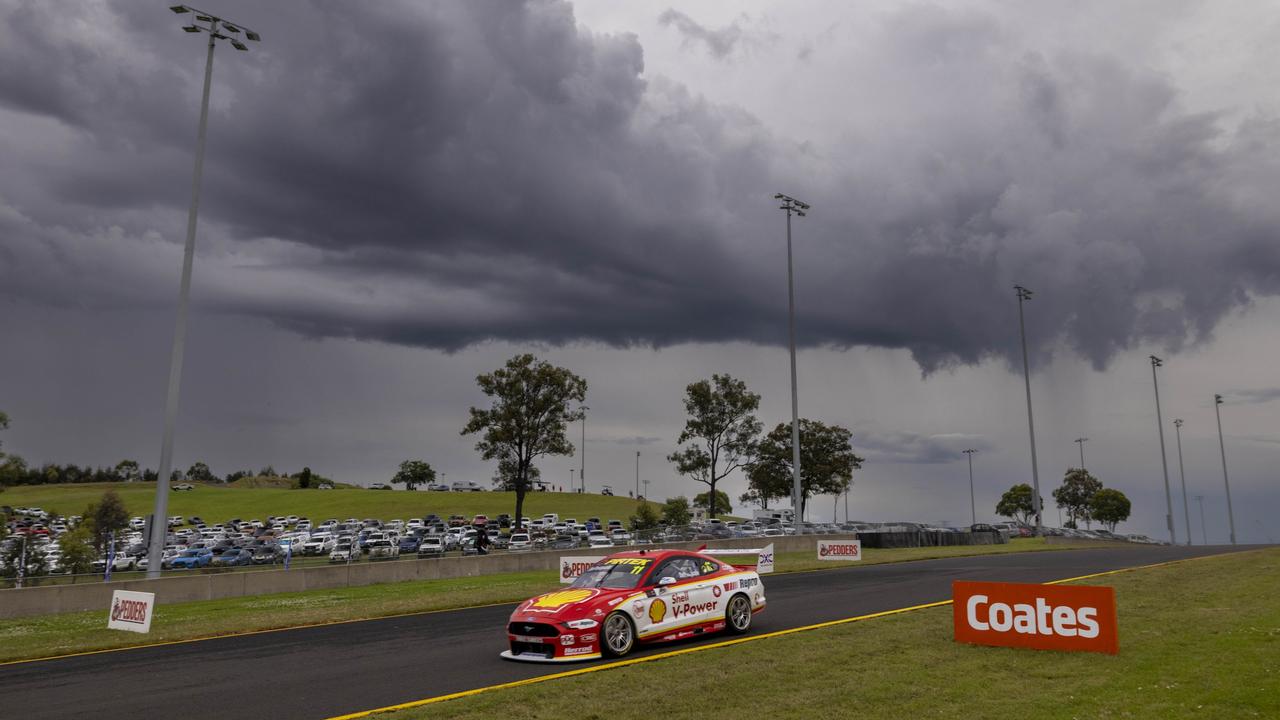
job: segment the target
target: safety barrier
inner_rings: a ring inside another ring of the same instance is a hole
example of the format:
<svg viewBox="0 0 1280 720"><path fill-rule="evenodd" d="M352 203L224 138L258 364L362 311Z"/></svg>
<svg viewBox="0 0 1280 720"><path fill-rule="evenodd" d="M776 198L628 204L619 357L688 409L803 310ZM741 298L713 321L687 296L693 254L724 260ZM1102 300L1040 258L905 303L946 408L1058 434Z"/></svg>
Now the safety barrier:
<svg viewBox="0 0 1280 720"><path fill-rule="evenodd" d="M328 589L407 581L459 578L505 573L558 570L558 558L564 554L605 555L610 551L580 548L572 550L517 553L505 552L491 555L360 563L256 572L208 573L194 571L189 575L172 576L151 580L134 580L0 590L0 619L108 609L113 589L156 593L160 609L167 604L319 589ZM614 549L619 550L663 547L693 549L703 546L722 548L742 548L759 547L772 542L777 553L814 550L814 536L782 537L699 541ZM847 535L831 535L829 539L851 538Z"/></svg>

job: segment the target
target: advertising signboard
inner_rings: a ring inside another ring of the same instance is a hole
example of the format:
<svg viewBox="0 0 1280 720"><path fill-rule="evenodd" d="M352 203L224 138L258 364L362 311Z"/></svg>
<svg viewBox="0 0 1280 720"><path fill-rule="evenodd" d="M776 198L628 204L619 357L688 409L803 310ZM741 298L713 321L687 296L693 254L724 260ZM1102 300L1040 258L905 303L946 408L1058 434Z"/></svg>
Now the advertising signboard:
<svg viewBox="0 0 1280 720"><path fill-rule="evenodd" d="M1118 653L1118 627L1114 588L1107 587L1025 584L953 581L953 622L956 642L996 646L1068 651L1084 651L1114 654Z"/></svg>
<svg viewBox="0 0 1280 720"><path fill-rule="evenodd" d="M151 593L116 590L113 593L107 628L143 633L149 633L155 602L155 594Z"/></svg>

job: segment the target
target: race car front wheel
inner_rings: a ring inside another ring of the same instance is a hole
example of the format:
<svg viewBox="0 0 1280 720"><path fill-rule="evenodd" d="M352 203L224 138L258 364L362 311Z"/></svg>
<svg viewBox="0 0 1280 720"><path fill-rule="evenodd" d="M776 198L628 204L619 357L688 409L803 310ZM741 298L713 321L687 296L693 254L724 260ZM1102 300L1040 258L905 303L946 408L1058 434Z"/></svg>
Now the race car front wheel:
<svg viewBox="0 0 1280 720"><path fill-rule="evenodd" d="M630 619L621 613L615 612L608 616L604 623L602 637L604 654L614 657L621 657L630 652L635 642L635 631Z"/></svg>
<svg viewBox="0 0 1280 720"><path fill-rule="evenodd" d="M728 604L726 612L726 625L730 633L741 634L749 630L752 620L752 608L749 600L745 595L739 594L731 598Z"/></svg>

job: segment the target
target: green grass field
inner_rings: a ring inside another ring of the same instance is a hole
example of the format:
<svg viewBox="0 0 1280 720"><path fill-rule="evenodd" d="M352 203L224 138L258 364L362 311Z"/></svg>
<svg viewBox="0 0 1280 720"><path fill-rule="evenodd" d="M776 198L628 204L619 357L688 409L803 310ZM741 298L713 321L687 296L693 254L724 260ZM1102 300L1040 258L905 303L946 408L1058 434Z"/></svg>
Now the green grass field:
<svg viewBox="0 0 1280 720"><path fill-rule="evenodd" d="M947 606L675 656L629 666L491 692L376 716L388 720L509 718L600 718L617 716L620 698L660 698L663 718L758 716L773 718L849 717L864 718L1149 718L1153 720L1263 718L1280 716L1280 548L1193 560L1085 581L1115 587L1119 604L1120 652L1116 657L961 645L952 641L951 608Z"/></svg>
<svg viewBox="0 0 1280 720"><path fill-rule="evenodd" d="M106 630L104 611L0 620L0 662L21 659L235 633L300 626L315 623L341 621L505 602L516 602L560 586L554 570L446 580L420 581L157 606L150 635ZM1042 539L1017 540L1008 545L866 550L863 565L1008 552L1059 550L1068 548L1045 545ZM820 571L844 564L818 561L811 552L781 553L776 558L777 572Z"/></svg>
<svg viewBox="0 0 1280 720"><path fill-rule="evenodd" d="M318 522L328 518L344 519L350 517L388 519L419 517L432 513L446 517L454 513L464 515L514 513L515 497L511 492L476 492L472 493L353 489L301 490L197 485L195 490L169 493L169 515L197 516L208 522L220 522L236 517L246 520L276 515L298 515ZM155 485L140 483L85 484L24 486L9 487L0 497L0 504L21 507L37 507L64 515L80 514L108 490L114 490L123 500L131 515L142 516L150 512L154 502ZM540 492L527 494L523 512L530 518L551 512L583 521L589 516L626 521L638 504L629 498L584 494Z"/></svg>

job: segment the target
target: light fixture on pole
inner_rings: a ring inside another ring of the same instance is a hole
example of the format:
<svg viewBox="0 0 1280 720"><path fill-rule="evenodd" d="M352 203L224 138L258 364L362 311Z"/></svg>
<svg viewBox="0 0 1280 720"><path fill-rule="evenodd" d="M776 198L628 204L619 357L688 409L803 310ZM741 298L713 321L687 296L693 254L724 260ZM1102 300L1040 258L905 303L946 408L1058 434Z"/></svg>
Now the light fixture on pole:
<svg viewBox="0 0 1280 720"><path fill-rule="evenodd" d="M1225 450L1220 413L1220 407L1223 403L1223 397L1219 394L1215 394L1215 413L1217 420L1217 424L1220 443L1220 448L1229 520L1230 540L1233 546L1236 544L1236 538L1232 504L1229 485L1229 481L1225 456Z"/></svg>
<svg viewBox="0 0 1280 720"><path fill-rule="evenodd" d="M792 417L793 481L793 520L797 537L802 533L802 522L801 465L798 414L794 281L792 250L791 218L793 214L798 217L805 217L810 205L784 194L778 193L773 198L783 203L778 207L786 212L787 267L790 368Z"/></svg>
<svg viewBox="0 0 1280 720"><path fill-rule="evenodd" d="M973 473L972 455L978 451L975 449L966 449L961 451L968 456L969 476L969 480L971 495L971 506L972 524L976 524L976 508Z"/></svg>
<svg viewBox="0 0 1280 720"><path fill-rule="evenodd" d="M1021 285L1014 285L1018 300L1019 320L1022 353L1024 364L1024 378L1026 393L1028 420L1033 476L1032 506L1036 525L1035 533L1038 537L1043 534L1042 512L1038 474L1038 467L1029 377L1029 362L1027 348L1023 305L1025 301L1029 301L1034 293Z"/></svg>
<svg viewBox="0 0 1280 720"><path fill-rule="evenodd" d="M1176 545L1176 534L1174 526L1172 511L1172 501L1168 478L1166 453L1163 432L1163 423L1160 406L1157 375L1156 370L1163 365L1163 360L1151 354L1150 359L1152 370L1156 407L1158 431L1160 443L1162 466L1167 508L1166 519L1172 545Z"/></svg>
<svg viewBox="0 0 1280 720"><path fill-rule="evenodd" d="M580 451L580 456L581 466L579 470L579 480L581 487L581 492L585 495L585 425L586 413L590 408L584 405L579 408L582 425L582 443Z"/></svg>
<svg viewBox="0 0 1280 720"><path fill-rule="evenodd" d="M1180 435L1180 430L1184 422L1182 419L1174 419L1173 423L1175 427L1177 450L1178 454L1181 486L1184 508L1184 520L1186 524L1186 530L1187 534L1186 541L1187 546L1192 546L1192 541L1191 534L1192 534L1189 517L1189 505L1186 491L1185 474L1185 470Z"/></svg>
<svg viewBox="0 0 1280 720"><path fill-rule="evenodd" d="M213 55L216 40L229 40L237 50L246 51L248 47L223 32L238 34L243 31L248 40L256 42L262 38L238 23L232 24L214 15L183 5L169 7L176 14L192 14L191 22L182 28L187 33L208 33L207 52L191 194L179 294L178 310L171 354L166 396L161 455L158 472L151 530L148 540L148 578L160 577L164 545L167 537L168 497L175 429L183 364L200 192L206 141Z"/></svg>
<svg viewBox="0 0 1280 720"><path fill-rule="evenodd" d="M1083 449L1083 444L1089 440L1089 438L1083 437L1073 440L1079 446L1080 462L1080 469L1083 470L1085 469L1085 463Z"/></svg>

